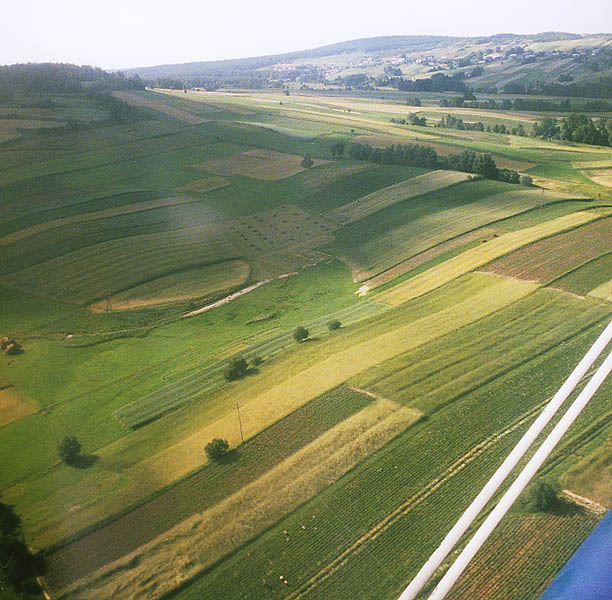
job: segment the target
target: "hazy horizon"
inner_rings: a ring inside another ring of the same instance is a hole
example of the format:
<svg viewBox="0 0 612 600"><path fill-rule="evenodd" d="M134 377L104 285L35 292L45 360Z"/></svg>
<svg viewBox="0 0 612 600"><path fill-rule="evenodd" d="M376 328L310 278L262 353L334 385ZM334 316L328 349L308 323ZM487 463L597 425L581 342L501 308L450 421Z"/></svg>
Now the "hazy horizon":
<svg viewBox="0 0 612 600"><path fill-rule="evenodd" d="M570 0L533 2L515 0L511 12L491 10L494 5L483 0L476 0L467 6L445 0L436 4L435 14L425 5L397 5L386 0L377 3L375 12L371 4L363 1L328 3L318 0L289 8L278 0L268 0L258 4L237 0L230 4L181 0L172 4L139 0L124 2L113 0L93 6L71 0L59 0L55 3L41 4L36 0L25 0L5 7L6 22L20 25L7 30L0 44L0 64L32 62L62 62L93 65L111 70L170 64L239 58L297 51L360 38L399 35L487 36L502 33L527 34L554 31L582 34L608 33L612 28L612 4L607 0L586 0L578 5Z"/></svg>

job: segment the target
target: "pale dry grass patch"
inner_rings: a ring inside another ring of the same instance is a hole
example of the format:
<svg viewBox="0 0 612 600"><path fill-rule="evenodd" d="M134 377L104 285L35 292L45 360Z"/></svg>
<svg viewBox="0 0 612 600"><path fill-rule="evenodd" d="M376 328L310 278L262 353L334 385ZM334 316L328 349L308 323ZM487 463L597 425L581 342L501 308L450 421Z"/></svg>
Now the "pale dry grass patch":
<svg viewBox="0 0 612 600"><path fill-rule="evenodd" d="M11 386L0 389L0 427L17 420L36 411L36 406Z"/></svg>
<svg viewBox="0 0 612 600"><path fill-rule="evenodd" d="M150 108L168 115L191 125L195 125L208 122L208 120L186 111L170 105L160 100L144 96L128 91L114 91L113 95L131 105L136 106Z"/></svg>
<svg viewBox="0 0 612 600"><path fill-rule="evenodd" d="M191 517L149 543L71 587L58 597L83 599L107 597L117 599L159 598L195 576L230 552L275 523L283 516L320 492L418 420L423 415L414 409L401 408L387 400L380 399L338 425L258 479L205 512ZM316 527L316 523L309 521L303 526L304 535Z"/></svg>
<svg viewBox="0 0 612 600"><path fill-rule="evenodd" d="M220 177L209 177L199 180L198 180L180 187L176 188L177 191L185 193L205 193L231 185L230 182Z"/></svg>
<svg viewBox="0 0 612 600"><path fill-rule="evenodd" d="M265 181L275 181L289 177L305 170L301 165L303 157L264 149L253 149L236 154L210 160L193 167L208 171L221 176L239 175ZM319 159L313 159L313 167L331 162Z"/></svg>

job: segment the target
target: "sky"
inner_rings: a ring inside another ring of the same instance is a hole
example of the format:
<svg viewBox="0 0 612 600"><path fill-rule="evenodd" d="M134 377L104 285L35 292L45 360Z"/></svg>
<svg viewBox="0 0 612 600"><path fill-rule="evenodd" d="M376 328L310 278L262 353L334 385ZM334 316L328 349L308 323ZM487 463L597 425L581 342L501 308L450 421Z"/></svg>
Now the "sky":
<svg viewBox="0 0 612 600"><path fill-rule="evenodd" d="M266 55L318 47L322 45L359 38L390 35L433 35L478 36L499 33L535 33L545 31L563 31L575 33L612 32L612 0L514 0L502 2L491 0L440 0L433 2L402 0L256 0L213 1L209 0L55 0L21 0L4 4L2 9L3 31L0 40L0 65L21 62L67 62L113 69Z"/></svg>

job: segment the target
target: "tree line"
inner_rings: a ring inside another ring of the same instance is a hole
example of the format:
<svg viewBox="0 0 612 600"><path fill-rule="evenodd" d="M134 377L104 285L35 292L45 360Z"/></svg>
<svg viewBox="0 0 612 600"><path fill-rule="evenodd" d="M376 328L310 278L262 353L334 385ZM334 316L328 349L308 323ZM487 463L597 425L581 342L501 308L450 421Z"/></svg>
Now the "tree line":
<svg viewBox="0 0 612 600"><path fill-rule="evenodd" d="M516 171L505 169L499 169L490 153L478 153L468 149L458 153L447 156L441 156L431 147L419 144L393 145L382 148L374 148L366 143L356 143L350 145L348 151L350 158L383 164L388 164L437 169L447 169L476 174L486 178L520 184L521 178Z"/></svg>
<svg viewBox="0 0 612 600"><path fill-rule="evenodd" d="M544 118L541 123L535 122L533 128L533 136L548 139L563 140L594 145L608 146L612 146L612 120L601 118L595 122L589 117L583 114L575 113L561 120L555 118L549 117Z"/></svg>

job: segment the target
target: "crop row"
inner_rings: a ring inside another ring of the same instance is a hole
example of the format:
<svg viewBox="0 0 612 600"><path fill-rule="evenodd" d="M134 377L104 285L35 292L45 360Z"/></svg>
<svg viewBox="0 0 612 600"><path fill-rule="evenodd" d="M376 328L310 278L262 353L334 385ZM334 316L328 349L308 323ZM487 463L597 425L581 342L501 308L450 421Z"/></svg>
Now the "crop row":
<svg viewBox="0 0 612 600"><path fill-rule="evenodd" d="M471 175L452 171L435 171L430 173L423 174L374 192L355 201L333 210L326 214L327 218L342 225L352 223L399 202L445 188L452 185L469 180Z"/></svg>
<svg viewBox="0 0 612 600"><path fill-rule="evenodd" d="M487 267L488 271L532 281L536 280L542 283L547 283L591 260L612 251L612 219L609 218L590 223L576 229L537 242L529 246L520 249L505 257L496 260Z"/></svg>
<svg viewBox="0 0 612 600"><path fill-rule="evenodd" d="M334 246L358 264L374 273L467 232L530 210L538 205L539 197L532 190L516 189L498 182L478 181L455 186L451 193L442 191L424 195L409 202L393 206L378 214L346 227L336 233L337 241ZM551 200L558 201L560 196Z"/></svg>
<svg viewBox="0 0 612 600"><path fill-rule="evenodd" d="M118 239L81 249L12 274L4 278L5 284L24 290L75 303L82 303L105 297L172 272L221 260L235 258L236 252L223 238L211 231L194 228Z"/></svg>
<svg viewBox="0 0 612 600"><path fill-rule="evenodd" d="M595 297L602 297L599 292L603 290L603 286L609 283L612 278L612 253L609 253L594 259L561 277L553 282L553 287L581 295L585 296L590 293Z"/></svg>
<svg viewBox="0 0 612 600"><path fill-rule="evenodd" d="M365 535L409 498L426 490L438 477L487 438L496 440L483 454L434 489L429 497L378 536L359 545L358 562L351 553L332 573L324 586L332 586L320 597L385 597L398 591L422 564L448 527L464 508L521 433L522 427L499 439L495 438L524 415L531 414L539 403L554 392L597 333L597 327L586 332L468 394L462 396L417 425L295 513L281 522L269 532L220 565L178 596L184 598L207 597L212 589L223 598L271 596L262 586L262 580L280 594L279 575L288 578L290 584L304 582L315 576L352 544ZM390 576L374 584L368 574L381 569ZM370 590L359 591L366 585L378 585L377 594ZM294 543L286 543L283 531L289 532ZM315 586L311 595L318 598ZM302 524L309 531L302 534Z"/></svg>
<svg viewBox="0 0 612 600"><path fill-rule="evenodd" d="M468 392L487 381L527 361L533 356L556 346L579 331L602 319L609 312L597 303L570 297L552 290L542 289L486 318L458 330L421 348L390 360L351 380L357 386L369 389L397 402L414 407L428 414L440 408L459 394Z"/></svg>
<svg viewBox="0 0 612 600"><path fill-rule="evenodd" d="M531 515L510 514L500 525L474 560L448 596L449 600L465 600L475 598L486 598L490 600L520 600L533 597L550 578L555 575L597 523L597 516L583 511L573 511L568 507L568 515L539 514Z"/></svg>
<svg viewBox="0 0 612 600"><path fill-rule="evenodd" d="M110 562L123 556L197 512L201 512L233 494L268 471L336 425L362 409L374 400L366 395L353 392L345 387L335 389L315 399L245 442L230 455L231 459L222 464L209 463L202 469L116 520L49 554L47 558L48 570L47 581L51 588L57 590Z"/></svg>
<svg viewBox="0 0 612 600"><path fill-rule="evenodd" d="M218 361L210 366L201 368L195 373L190 374L146 396L128 404L112 414L127 427L136 428L211 392L225 384L224 372L232 357ZM381 311L380 305L367 302L362 302L303 324L308 330L311 337L327 334L329 321L337 319L345 326L364 319ZM269 360L295 344L292 331L287 331L254 343L239 354L249 361L256 356L265 360Z"/></svg>
<svg viewBox="0 0 612 600"><path fill-rule="evenodd" d="M597 216L586 212L577 212L557 218L548 222L505 234L475 248L470 249L457 256L446 261L378 295L376 299L394 305L402 303L431 291L466 273L483 266L496 259L535 241L593 220Z"/></svg>

